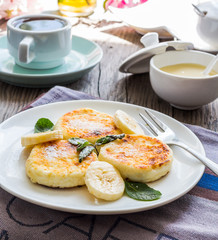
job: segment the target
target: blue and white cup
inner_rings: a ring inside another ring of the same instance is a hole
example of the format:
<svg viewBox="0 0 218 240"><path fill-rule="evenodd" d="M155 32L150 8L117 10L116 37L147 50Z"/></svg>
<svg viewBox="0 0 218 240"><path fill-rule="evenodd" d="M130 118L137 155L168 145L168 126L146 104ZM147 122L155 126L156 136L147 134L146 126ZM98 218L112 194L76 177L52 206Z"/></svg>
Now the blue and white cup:
<svg viewBox="0 0 218 240"><path fill-rule="evenodd" d="M37 69L47 69L56 67L64 63L64 58L70 53L71 49L71 26L70 22L66 19L62 17L54 15L46 14L24 15L12 18L7 23L7 32L8 48L10 55L14 57L16 63L21 66L26 68Z"/></svg>

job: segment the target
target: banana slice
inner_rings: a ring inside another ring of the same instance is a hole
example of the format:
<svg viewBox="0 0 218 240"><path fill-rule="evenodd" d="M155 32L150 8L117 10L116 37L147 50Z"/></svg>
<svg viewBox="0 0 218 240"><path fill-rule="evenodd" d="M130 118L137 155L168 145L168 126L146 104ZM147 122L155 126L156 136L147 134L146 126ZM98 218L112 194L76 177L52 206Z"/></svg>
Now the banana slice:
<svg viewBox="0 0 218 240"><path fill-rule="evenodd" d="M117 110L114 116L114 119L115 125L125 133L128 134L143 134L144 136L144 132L143 130L135 120L125 112L121 110Z"/></svg>
<svg viewBox="0 0 218 240"><path fill-rule="evenodd" d="M95 196L95 197L109 201L111 201L119 199L123 194L125 185L123 180L119 172L110 164L106 162L100 161L96 161L91 163L87 170L85 177L85 182L89 192Z"/></svg>
<svg viewBox="0 0 218 240"><path fill-rule="evenodd" d="M37 133L31 134L21 137L21 143L23 147L27 147L35 145L41 143L56 140L63 139L63 135L61 130L55 130L53 131L49 131Z"/></svg>

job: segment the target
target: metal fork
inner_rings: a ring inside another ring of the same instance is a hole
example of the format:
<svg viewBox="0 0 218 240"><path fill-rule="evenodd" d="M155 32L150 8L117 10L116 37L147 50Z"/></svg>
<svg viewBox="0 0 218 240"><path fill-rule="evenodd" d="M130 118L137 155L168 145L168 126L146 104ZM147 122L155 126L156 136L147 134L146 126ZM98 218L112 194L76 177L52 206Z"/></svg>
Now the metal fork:
<svg viewBox="0 0 218 240"><path fill-rule="evenodd" d="M206 157L200 154L191 148L186 145L186 144L182 142L177 138L175 133L165 124L162 122L150 112L149 111L145 109L145 111L150 118L157 126L157 127L147 118L142 114L140 112L139 114L144 121L148 127L147 128L152 135L158 138L167 144L171 145L175 145L180 147L186 150L187 151L199 160L217 175L218 175L218 164L217 164Z"/></svg>

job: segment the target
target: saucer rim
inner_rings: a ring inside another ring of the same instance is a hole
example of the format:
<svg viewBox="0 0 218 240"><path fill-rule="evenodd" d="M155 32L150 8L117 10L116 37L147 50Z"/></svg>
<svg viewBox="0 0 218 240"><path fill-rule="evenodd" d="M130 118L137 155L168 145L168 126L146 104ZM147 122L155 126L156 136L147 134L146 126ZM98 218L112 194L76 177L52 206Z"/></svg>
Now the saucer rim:
<svg viewBox="0 0 218 240"><path fill-rule="evenodd" d="M61 85L76 81L77 80L87 73L98 64L101 60L103 56L103 51L101 47L96 43L95 42L85 38L76 35L72 35L72 40L73 42L73 38L78 40L82 40L92 44L92 46L95 46L93 50L98 50L98 54L94 62L90 64L91 60L86 62L88 63L87 64L79 69L67 72L63 72L59 73L60 72L45 74L37 74L37 73L33 75L28 73L27 74L23 73L22 74L18 73L14 73L1 70L0 68L0 81L3 82L13 85L17 86L28 87L49 87L57 84L61 84ZM32 78L34 81L39 78L42 80L47 80L54 77L56 79L55 80L53 84L49 82L42 82L38 84L34 83L30 83ZM79 51L78 47L73 47L74 45L72 44L71 52L72 51L76 52L74 53L79 53L84 56L84 60L86 58L84 54L83 54ZM0 37L0 41L3 41L8 36L4 35ZM25 80L26 81L26 78L30 80L27 84L27 82L21 82L19 81ZM0 51L5 50L8 48L2 47L1 46ZM61 78L63 77L65 78L58 81L56 78Z"/></svg>

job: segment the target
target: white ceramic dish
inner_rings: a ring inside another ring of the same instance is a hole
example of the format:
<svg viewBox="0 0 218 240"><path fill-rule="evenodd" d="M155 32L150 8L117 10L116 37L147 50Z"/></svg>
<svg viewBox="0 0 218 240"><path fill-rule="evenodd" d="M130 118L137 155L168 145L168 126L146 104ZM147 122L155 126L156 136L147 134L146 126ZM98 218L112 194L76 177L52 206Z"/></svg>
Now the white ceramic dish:
<svg viewBox="0 0 218 240"><path fill-rule="evenodd" d="M160 38L172 38L172 36L182 41L189 42L193 42L195 49L210 52L218 52L218 48L212 46L206 42L202 40L197 31L197 25L198 17L193 8L192 3L195 3L195 1L189 0L151 0L153 1L148 1L135 7L122 9L118 8L110 7L110 11L127 24L141 34L145 34L149 32L157 32Z"/></svg>
<svg viewBox="0 0 218 240"><path fill-rule="evenodd" d="M77 80L90 71L100 62L103 55L103 52L99 45L91 41L81 37L75 36L72 37L72 49L69 55L65 59L65 64L54 68L41 70L33 69L28 69L18 66L15 62L13 58L9 53L7 47L7 37L3 35L0 39L0 80L13 85L24 87L50 87L59 84L67 84L73 82Z"/></svg>
<svg viewBox="0 0 218 240"><path fill-rule="evenodd" d="M198 4L197 7L201 12L205 12L205 14L199 14L198 12L198 20L197 27L197 31L203 40L213 47L218 49L218 41L217 43L218 35L218 4L217 0L215 1L208 1L201 3Z"/></svg>
<svg viewBox="0 0 218 240"><path fill-rule="evenodd" d="M170 51L156 55L151 59L150 64L150 79L152 87L156 94L161 98L168 102L172 105L178 108L186 110L190 110L198 108L215 100L218 96L218 75L201 77L189 77L176 75L168 73L164 71L160 70L160 68L167 66L184 63L190 63L202 65L206 67L209 63L214 57L214 55L207 53L198 51L190 50L184 51ZM214 71L218 72L218 64L217 62L213 68Z"/></svg>
<svg viewBox="0 0 218 240"><path fill-rule="evenodd" d="M53 209L76 213L97 214L119 214L142 211L158 207L166 204L182 196L195 186L200 179L204 171L205 167L197 160L179 148L173 148L175 158L173 164L171 172L166 176L160 180L149 184L151 186L162 192L162 196L160 200L147 202L137 201L125 196L117 201L111 202L101 201L96 199L88 193L86 187L67 189L54 189L41 186L30 182L25 173L25 161L29 153L21 147L20 140L21 136L33 131L33 127L36 121L42 117L46 117L55 122L63 114L74 109L82 107L89 107L110 114L114 114L117 109L121 109L137 119L138 121L142 121L138 115L139 112L143 113L143 107L124 103L105 101L91 100L72 101L49 104L31 109L20 113L3 122L0 126L0 186L10 193L22 199L35 204ZM170 126L183 141L204 155L204 149L198 138L188 129L183 125L177 121L159 112L151 111L157 116Z"/></svg>

